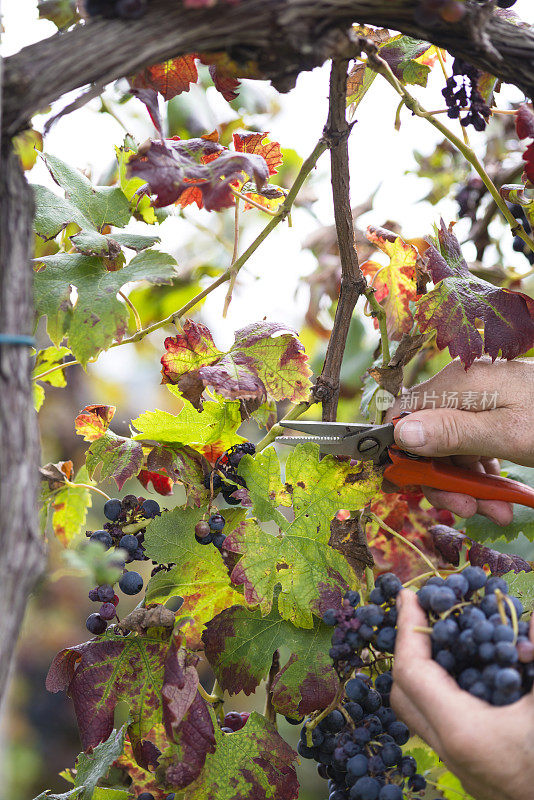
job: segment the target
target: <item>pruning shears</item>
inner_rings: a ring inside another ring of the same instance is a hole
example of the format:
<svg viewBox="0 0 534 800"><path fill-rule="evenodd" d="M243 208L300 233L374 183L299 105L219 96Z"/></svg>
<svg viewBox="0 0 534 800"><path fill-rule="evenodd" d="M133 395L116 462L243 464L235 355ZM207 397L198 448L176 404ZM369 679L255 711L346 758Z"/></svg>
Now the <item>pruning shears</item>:
<svg viewBox="0 0 534 800"><path fill-rule="evenodd" d="M302 436L276 436L276 442L295 446L300 443L309 442L318 443L321 453L348 457L363 461L372 460L376 466L384 466L384 478L402 490L409 491L424 486L440 490L464 494L480 500L500 500L534 508L534 489L519 482L503 477L474 472L469 469L446 463L442 459L417 456L404 451L395 444L394 429L401 416L389 423L378 424L302 421L280 421L280 425L306 435Z"/></svg>

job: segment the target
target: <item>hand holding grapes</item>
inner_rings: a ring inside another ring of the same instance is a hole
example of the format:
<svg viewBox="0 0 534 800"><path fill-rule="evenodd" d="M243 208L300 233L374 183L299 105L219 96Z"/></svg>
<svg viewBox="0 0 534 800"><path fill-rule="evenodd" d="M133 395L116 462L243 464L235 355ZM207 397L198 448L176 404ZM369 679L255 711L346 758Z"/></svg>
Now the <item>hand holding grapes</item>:
<svg viewBox="0 0 534 800"><path fill-rule="evenodd" d="M533 420L534 394L534 364L531 360L499 361L480 360L467 371L456 361L450 364L430 379L410 389L407 395L397 401L388 414L388 419L407 409L414 412L396 425L395 440L400 447L421 456L440 456L450 458L453 463L481 472L500 475L499 458L534 467L534 429ZM508 525L512 518L512 507L507 503L492 500L480 501L466 495L440 491L423 487L426 496L437 508L446 508L462 517L469 517L479 512L501 525Z"/></svg>
<svg viewBox="0 0 534 800"><path fill-rule="evenodd" d="M413 629L429 623L413 592L405 591L396 599L399 610L398 627L393 674L394 682L391 697L392 706L399 717L434 749L449 768L458 776L466 790L477 800L523 800L531 795L534 782L534 697L532 692L510 706L494 707L460 689L455 680L431 658L430 637ZM530 639L534 638L533 625Z"/></svg>

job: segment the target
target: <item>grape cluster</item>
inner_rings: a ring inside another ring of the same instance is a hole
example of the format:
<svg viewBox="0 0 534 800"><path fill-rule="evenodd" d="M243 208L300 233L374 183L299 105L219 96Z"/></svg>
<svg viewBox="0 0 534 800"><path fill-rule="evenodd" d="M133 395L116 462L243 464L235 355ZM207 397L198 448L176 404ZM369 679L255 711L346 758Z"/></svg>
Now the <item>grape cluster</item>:
<svg viewBox="0 0 534 800"><path fill-rule="evenodd" d="M117 559L117 566L123 569L128 562L147 560L143 544L146 527L144 523L161 514L160 506L156 501L127 494L123 499L111 498L105 503L104 514L108 521L101 530L86 533L90 541L98 542L108 551L113 545L126 552L125 559ZM98 612L91 614L86 621L86 628L95 635L101 635L106 629L109 621L117 616L116 608L119 600L112 586L105 584L90 590L89 599L102 604ZM138 594L143 589L143 580L139 572L124 570L118 585L123 594L130 595Z"/></svg>
<svg viewBox="0 0 534 800"><path fill-rule="evenodd" d="M85 15L89 17L96 17L130 19L138 19L145 15L148 5L148 0L84 0L83 4Z"/></svg>
<svg viewBox="0 0 534 800"><path fill-rule="evenodd" d="M332 646L329 652L339 676L343 678L363 666L361 650L371 647L378 652L393 653L395 645L397 614L395 599L402 586L399 578L390 572L378 577L375 587L370 594L368 604L362 606L360 594L355 591L349 591L345 596L341 610L328 609L323 617L324 623L335 626L332 638Z"/></svg>
<svg viewBox="0 0 534 800"><path fill-rule="evenodd" d="M515 702L531 690L534 683L534 645L529 638L529 624L520 619L525 610L519 599L508 595L507 583L500 577L488 577L481 567L468 566L463 572L454 574L445 579L437 576L430 579L417 593L420 605L427 612L431 627L432 653L434 660L454 677L461 688L495 706L507 705Z"/></svg>
<svg viewBox="0 0 534 800"><path fill-rule="evenodd" d="M459 119L462 126L472 125L478 131L485 130L490 114L490 109L483 97L478 87L478 82L482 73L477 68L457 57L453 64L453 74L447 81L442 93L447 104L449 119ZM460 115L467 109L467 113Z"/></svg>
<svg viewBox="0 0 534 800"><path fill-rule="evenodd" d="M408 741L410 734L406 725L397 719L389 701L392 682L391 672L387 671L378 675L374 681L365 674L357 674L345 684L346 698L338 709L333 710L309 730L310 720L303 726L297 751L304 758L314 759L319 762L318 772L321 777L329 780L329 800L403 800L406 792L422 792L426 787L426 779L418 774L415 758L403 755L401 747Z"/></svg>
<svg viewBox="0 0 534 800"><path fill-rule="evenodd" d="M221 728L222 733L233 733L239 731L244 727L250 715L248 712L244 712L230 711L225 714Z"/></svg>
<svg viewBox="0 0 534 800"><path fill-rule="evenodd" d="M516 203L509 206L510 210L516 219L523 227L527 233L531 234L531 227L528 219L522 206ZM531 265L534 265L534 254L521 237L515 235L513 242L513 248L516 252L523 253Z"/></svg>
<svg viewBox="0 0 534 800"><path fill-rule="evenodd" d="M195 538L198 543L203 545L214 544L217 549L221 550L226 539L223 529L226 523L224 517L217 513L210 516L208 520L198 522L195 527Z"/></svg>
<svg viewBox="0 0 534 800"><path fill-rule="evenodd" d="M253 443L249 442L245 442L234 446L228 450L221 456L216 461L212 472L207 475L204 480L204 486L211 491L214 497L220 490L225 501L230 505L239 505L240 499L232 497L233 493L241 486L246 488L246 484L243 478L237 474L237 469L242 458L246 454L255 455L255 447Z"/></svg>

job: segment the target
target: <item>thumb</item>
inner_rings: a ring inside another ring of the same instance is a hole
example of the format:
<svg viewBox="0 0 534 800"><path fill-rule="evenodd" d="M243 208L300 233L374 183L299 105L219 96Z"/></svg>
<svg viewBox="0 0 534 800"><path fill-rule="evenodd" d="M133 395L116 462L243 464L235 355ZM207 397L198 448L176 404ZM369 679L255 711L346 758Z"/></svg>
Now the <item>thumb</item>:
<svg viewBox="0 0 534 800"><path fill-rule="evenodd" d="M396 425L394 433L396 443L402 448L418 455L429 456L469 455L493 457L500 457L504 430L502 415L499 409L488 411L475 412L452 409L438 408L422 410L411 414Z"/></svg>

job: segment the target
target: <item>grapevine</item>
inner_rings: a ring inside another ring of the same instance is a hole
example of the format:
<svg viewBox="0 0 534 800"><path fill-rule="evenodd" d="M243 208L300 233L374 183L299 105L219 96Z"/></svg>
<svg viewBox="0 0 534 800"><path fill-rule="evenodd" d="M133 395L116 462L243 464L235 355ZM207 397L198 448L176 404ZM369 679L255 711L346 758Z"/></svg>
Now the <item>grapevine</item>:
<svg viewBox="0 0 534 800"><path fill-rule="evenodd" d="M480 800L495 773L465 735L467 753L456 759L441 719L438 737L428 733L434 703L414 704L418 690L456 694L455 732L471 731L464 706L489 722L477 735L487 743L498 715L520 715L534 689L534 644L531 631L534 518L528 504L516 519L505 501L488 497L487 486L502 487L492 455L468 462L486 481L484 493L449 496L421 470L414 481L387 482L398 463L425 470L417 446L400 439L404 424L456 412L509 413L512 403L487 407L489 390L469 399L471 382L500 375L503 396L534 347L534 193L534 117L529 76L516 52L530 54L529 33L512 12L512 0L408 0L399 4L269 3L246 0L83 0L39 4L40 15L57 26L58 35L9 58L3 71L0 316L2 468L2 502L6 539L0 595L9 601L1 617L0 700L21 631L8 729L17 740L5 759L16 766L5 782L9 797L60 800ZM396 130L422 140L413 171L428 182L431 224L413 203L411 229L398 199L385 223L377 184L396 189L381 162L367 187L366 149L389 147L360 137L380 101L385 139ZM87 110L119 130L107 169L86 169L92 155L55 152L51 126L97 96ZM297 75L328 62L330 72L324 119L317 127L314 101L301 114L317 135L305 154L281 122ZM507 429L497 455L528 464L523 437ZM25 603L49 538L50 563L22 628ZM31 481L37 470L37 440L28 395L31 384L43 448L38 502ZM522 500L533 477L513 462L502 466ZM81 86L86 89L59 113L42 110ZM464 440L447 449L446 474L454 473ZM424 682L407 669L406 641L411 641ZM295 434L319 419L330 425L308 439ZM530 771L521 761L514 776L524 797ZM80 753L54 752L60 737L72 744L78 735ZM525 103L507 93L506 80L525 92ZM329 160L332 205L323 201ZM62 707L78 730L62 729ZM299 331L284 320L296 319L308 303ZM306 275L299 283L293 272L307 260ZM452 374L458 403L445 391ZM423 623L405 622L410 607ZM32 770L17 769L30 752Z"/></svg>

